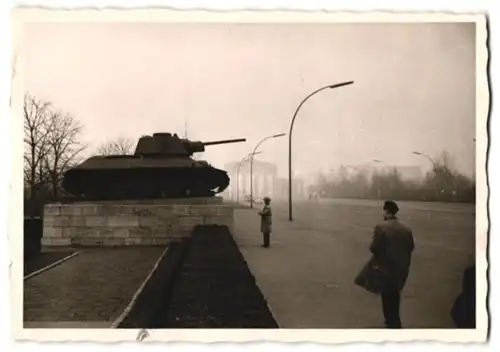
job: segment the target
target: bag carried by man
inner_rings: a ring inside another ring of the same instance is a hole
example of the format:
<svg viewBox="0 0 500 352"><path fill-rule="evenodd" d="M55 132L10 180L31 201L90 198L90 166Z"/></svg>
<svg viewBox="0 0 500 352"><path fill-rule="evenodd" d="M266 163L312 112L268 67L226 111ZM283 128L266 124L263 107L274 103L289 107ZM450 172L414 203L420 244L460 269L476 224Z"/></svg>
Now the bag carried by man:
<svg viewBox="0 0 500 352"><path fill-rule="evenodd" d="M375 257L372 257L364 266L359 273L355 279L355 284L363 288L369 292L375 294L380 294L383 288L388 284L389 280L389 273L386 267L380 265L376 262Z"/></svg>
<svg viewBox="0 0 500 352"><path fill-rule="evenodd" d="M387 286L390 282L390 275L388 265L384 262L387 260L386 251L386 238L384 234L380 233L377 240L377 248L369 261L364 266L355 279L355 284L356 284L371 293L380 294L383 288Z"/></svg>

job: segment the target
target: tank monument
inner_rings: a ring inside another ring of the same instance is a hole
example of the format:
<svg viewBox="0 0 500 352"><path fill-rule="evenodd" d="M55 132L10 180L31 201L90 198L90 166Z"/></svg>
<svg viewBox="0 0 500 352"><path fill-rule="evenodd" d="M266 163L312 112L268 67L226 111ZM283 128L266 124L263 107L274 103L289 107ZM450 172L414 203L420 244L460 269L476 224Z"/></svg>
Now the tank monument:
<svg viewBox="0 0 500 352"><path fill-rule="evenodd" d="M62 185L63 189L75 197L75 201L47 204L44 209L44 226L42 242L43 246L90 246L165 245L189 236L197 225L223 225L233 230L233 208L223 204L222 198L215 196L229 186L230 179L225 171L214 168L207 162L191 158L194 153L206 151L204 147L223 144L243 142L247 139L236 139L208 142L197 142L179 138L176 134L166 133L155 133L151 136L144 136L139 139L133 155L93 156L64 174Z"/></svg>
<svg viewBox="0 0 500 352"><path fill-rule="evenodd" d="M234 222L233 205L224 204L219 194L229 187L230 179L226 171L212 167L208 162L193 159L192 154L205 151L205 147L246 141L243 138L210 142L194 142L169 133L156 133L140 138L132 155L100 155L91 157L64 174L61 186L74 200L48 204L44 208L42 243L49 253L64 253L65 246L71 254L48 266L25 277L23 304L24 328L66 326L119 329L226 328L277 328L278 325L265 300L233 237Z"/></svg>

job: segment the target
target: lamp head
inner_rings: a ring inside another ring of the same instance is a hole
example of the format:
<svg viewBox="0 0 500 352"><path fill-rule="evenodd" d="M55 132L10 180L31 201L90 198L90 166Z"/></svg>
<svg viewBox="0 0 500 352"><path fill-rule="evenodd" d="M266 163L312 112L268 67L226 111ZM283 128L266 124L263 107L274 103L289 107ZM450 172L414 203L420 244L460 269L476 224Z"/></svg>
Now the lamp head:
<svg viewBox="0 0 500 352"><path fill-rule="evenodd" d="M353 81L347 81L349 82L344 82L328 86L328 88L332 89L344 86L353 84L355 82Z"/></svg>

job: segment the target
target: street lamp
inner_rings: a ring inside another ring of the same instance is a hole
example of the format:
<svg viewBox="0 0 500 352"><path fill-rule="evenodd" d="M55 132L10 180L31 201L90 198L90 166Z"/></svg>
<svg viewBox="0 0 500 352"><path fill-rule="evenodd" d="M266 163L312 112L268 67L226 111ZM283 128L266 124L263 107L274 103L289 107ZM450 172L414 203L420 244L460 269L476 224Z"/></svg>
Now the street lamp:
<svg viewBox="0 0 500 352"><path fill-rule="evenodd" d="M415 151L413 151L412 154L425 157L426 158L430 161L433 167L437 166L436 165L436 162L428 155L427 154Z"/></svg>
<svg viewBox="0 0 500 352"><path fill-rule="evenodd" d="M266 137L259 142L256 146L251 154L250 167L250 207L253 208L253 156L258 153L256 153L257 148L265 141L269 139L281 137L287 135L284 133L280 133L282 134L277 134Z"/></svg>
<svg viewBox="0 0 500 352"><path fill-rule="evenodd" d="M240 160L240 161L237 166L237 203L239 203L239 190L240 168L242 165L251 155L263 153L259 151L260 152L250 153Z"/></svg>
<svg viewBox="0 0 500 352"><path fill-rule="evenodd" d="M383 165L385 165L381 167L382 169L383 170L387 168L386 164L382 161L378 159L373 159L372 161L375 163Z"/></svg>
<svg viewBox="0 0 500 352"><path fill-rule="evenodd" d="M438 171L438 166L439 166L438 162L433 159L428 155L424 153L416 151L413 151L412 154L425 157L426 158L430 161L433 169L432 172L437 175ZM445 190L443 187L441 190L441 192L442 194ZM438 193L436 197L439 197L439 193L437 190Z"/></svg>
<svg viewBox="0 0 500 352"><path fill-rule="evenodd" d="M380 200L381 198L382 200L382 193L380 189L377 189L377 194ZM381 160L375 159L372 160L372 161L379 164L384 164ZM377 170L373 172L377 174L378 174L378 167ZM384 169L383 167L382 170ZM373 178L373 173L372 176ZM373 183L372 184L373 186Z"/></svg>
<svg viewBox="0 0 500 352"><path fill-rule="evenodd" d="M344 82L332 85L325 86L316 90L311 93L305 98L302 101L297 108L292 119L290 127L289 138L289 220L292 221L292 132L294 123L299 110L306 101L314 95L325 89L332 89L352 84L355 82L353 81L347 81L349 82Z"/></svg>

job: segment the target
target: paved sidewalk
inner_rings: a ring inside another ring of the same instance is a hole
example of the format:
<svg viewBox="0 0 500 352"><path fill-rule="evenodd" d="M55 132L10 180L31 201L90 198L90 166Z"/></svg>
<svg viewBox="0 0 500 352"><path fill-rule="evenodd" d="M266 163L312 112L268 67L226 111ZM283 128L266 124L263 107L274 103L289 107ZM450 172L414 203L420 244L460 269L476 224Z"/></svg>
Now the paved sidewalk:
<svg viewBox="0 0 500 352"><path fill-rule="evenodd" d="M270 249L260 247L262 243L257 210L235 210L235 232L236 241L275 317L282 328L343 328L382 327L380 318L379 303L377 297L367 294L352 284L353 277L366 256L365 249L360 245L355 249L361 261L353 269L345 264L352 261L352 253L341 247L340 241L332 236L328 236L312 227L296 224L290 225L280 219L274 219Z"/></svg>
<svg viewBox="0 0 500 352"><path fill-rule="evenodd" d="M115 319L119 317L150 272L158 259L165 249L164 247L135 247L137 248L77 249L80 254L36 276L24 281L24 320L26 328L65 327L69 328L76 326L101 328L105 326L109 327Z"/></svg>
<svg viewBox="0 0 500 352"><path fill-rule="evenodd" d="M365 291L353 283L355 277L370 255L368 250L374 224L380 220L380 209L345 206L323 210L320 205L304 205L299 216L289 223L285 207L275 203L271 249L261 248L262 240L258 212L259 208L235 210L234 236L259 286L281 327L286 328L383 328L383 320L380 298ZM460 246L448 248L443 237L448 234L440 229L449 226L453 232L453 223L445 219L438 226L436 220L425 222L426 214L411 213L413 223L420 224L415 230L416 249L408 283L403 293L401 313L404 326L410 328L454 328L449 312L460 286L461 272L468 263L468 242L458 240L458 236L450 237ZM464 238L469 235L466 228ZM310 211L311 215L303 214Z"/></svg>

